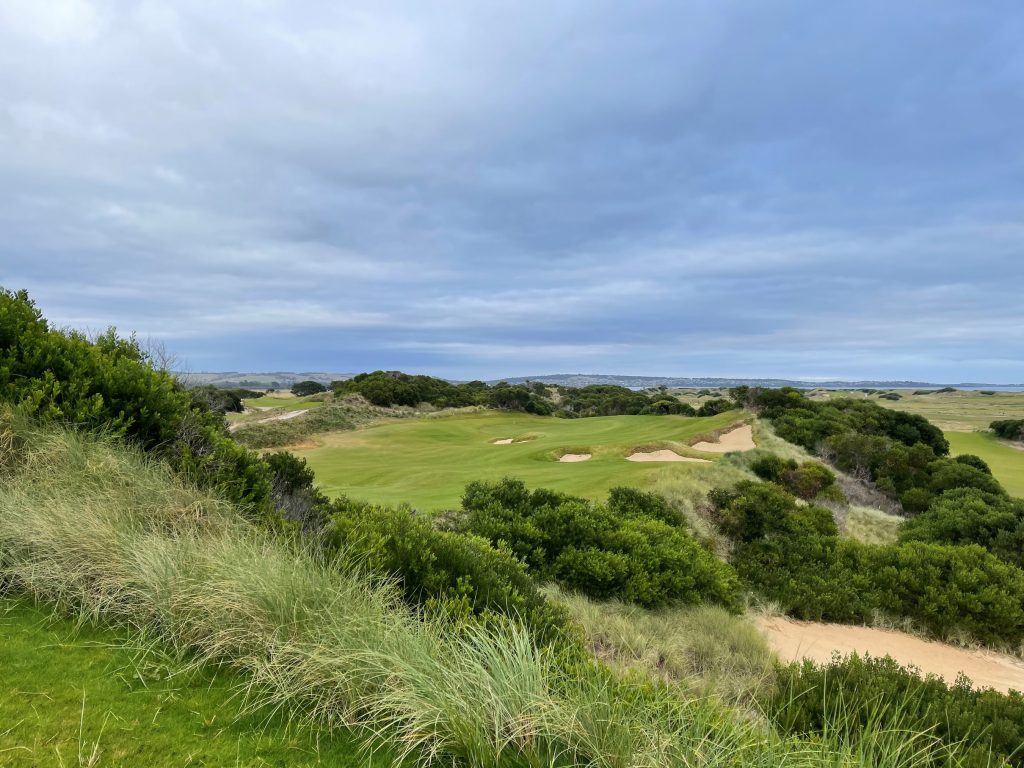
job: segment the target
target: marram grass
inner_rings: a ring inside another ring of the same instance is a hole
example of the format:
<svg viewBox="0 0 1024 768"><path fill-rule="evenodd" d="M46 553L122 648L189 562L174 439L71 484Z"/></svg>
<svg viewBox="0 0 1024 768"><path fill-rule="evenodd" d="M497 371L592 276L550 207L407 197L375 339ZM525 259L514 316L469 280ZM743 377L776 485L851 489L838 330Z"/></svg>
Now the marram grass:
<svg viewBox="0 0 1024 768"><path fill-rule="evenodd" d="M94 620L127 628L198 666L227 663L249 680L243 695L255 710L270 704L325 730L344 725L401 755L424 764L479 766L606 766L610 768L681 766L926 766L942 754L931 736L880 723L856 740L839 736L813 740L782 738L757 719L742 716L715 701L686 695L680 687L652 685L644 675L619 677L597 662L536 649L525 631L513 623L502 629L452 628L452 623L417 615L400 604L395 592L250 528L226 504L178 483L162 466L104 440L67 431L35 429L8 418L1 422L0 460L0 584Z"/></svg>

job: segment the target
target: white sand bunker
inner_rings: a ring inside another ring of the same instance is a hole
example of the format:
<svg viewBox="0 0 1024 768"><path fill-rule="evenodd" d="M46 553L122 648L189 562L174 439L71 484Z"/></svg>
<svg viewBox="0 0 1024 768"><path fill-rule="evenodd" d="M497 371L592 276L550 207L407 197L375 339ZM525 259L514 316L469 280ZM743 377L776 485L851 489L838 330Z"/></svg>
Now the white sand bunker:
<svg viewBox="0 0 1024 768"><path fill-rule="evenodd" d="M755 622L776 652L786 661L809 657L820 664L830 661L834 651L846 656L853 652L879 657L889 655L900 664L917 666L924 674L936 674L951 684L962 671L977 688L991 687L1003 692L1010 690L1024 690L1024 663L1014 657L990 651L966 649L926 640L901 632L857 626L801 622L779 617L763 617Z"/></svg>
<svg viewBox="0 0 1024 768"><path fill-rule="evenodd" d="M564 463L572 463L586 461L592 459L592 454L588 453L579 453L581 454L568 453L559 457L558 461Z"/></svg>
<svg viewBox="0 0 1024 768"><path fill-rule="evenodd" d="M492 440L492 444L497 445L508 445L513 443L513 438L504 438L502 439L497 439L493 441Z"/></svg>
<svg viewBox="0 0 1024 768"><path fill-rule="evenodd" d="M690 446L696 450L705 452L720 453L751 450L757 447L753 439L753 432L751 424L744 424L720 435L715 442L702 441Z"/></svg>
<svg viewBox="0 0 1024 768"><path fill-rule="evenodd" d="M705 463L711 463L710 460L683 456L667 449L648 452L634 452L626 457L627 461L640 462L682 462Z"/></svg>

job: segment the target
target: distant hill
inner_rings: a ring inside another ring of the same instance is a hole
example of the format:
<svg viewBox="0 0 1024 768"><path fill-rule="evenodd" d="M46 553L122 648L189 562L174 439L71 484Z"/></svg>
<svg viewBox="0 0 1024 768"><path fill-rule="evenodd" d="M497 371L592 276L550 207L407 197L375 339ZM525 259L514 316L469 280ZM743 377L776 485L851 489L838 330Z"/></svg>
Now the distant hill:
<svg viewBox="0 0 1024 768"><path fill-rule="evenodd" d="M176 375L189 386L210 385L221 388L288 389L297 382L311 380L327 386L333 381L351 378L354 373L308 372L290 372L278 371L276 372L178 372Z"/></svg>
<svg viewBox="0 0 1024 768"><path fill-rule="evenodd" d="M805 389L857 389L861 388L882 389L937 389L947 386L965 389L1023 390L1024 385L999 385L979 383L942 384L908 380L814 381L764 378L676 377L631 376L575 373L516 377L493 379L487 383L503 381L510 383L537 382L572 387L582 387L594 384L610 384L638 389L662 386L673 388L725 388L744 385L775 388L787 386ZM211 385L224 388L242 387L255 388L289 388L296 382L310 380L326 385L333 381L351 378L355 373L309 372L233 372L190 372L177 374L190 386Z"/></svg>
<svg viewBox="0 0 1024 768"><path fill-rule="evenodd" d="M646 388L662 386L673 388L725 388L744 385L770 388L791 387L806 389L857 389L861 388L884 389L937 389L947 386L965 389L989 388L996 389L1024 389L1024 385L997 385L981 383L944 384L905 380L816 381L763 378L678 377L627 376L596 374L554 374L546 375L496 379L489 382L505 381L509 383L519 383L533 381L564 386L581 387L596 384L610 384L633 388Z"/></svg>

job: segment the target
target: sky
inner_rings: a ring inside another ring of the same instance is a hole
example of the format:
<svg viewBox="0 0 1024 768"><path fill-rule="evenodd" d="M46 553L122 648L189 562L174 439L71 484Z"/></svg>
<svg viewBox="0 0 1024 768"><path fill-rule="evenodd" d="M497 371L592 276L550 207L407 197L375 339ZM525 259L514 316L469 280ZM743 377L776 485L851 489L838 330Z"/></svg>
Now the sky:
<svg viewBox="0 0 1024 768"><path fill-rule="evenodd" d="M466 379L576 372L645 375L1024 382L1024 7L1018 0L857 0L413 1L0 0L0 286L26 289L55 325L97 331L110 327L162 344L192 371L356 371L386 368Z"/></svg>

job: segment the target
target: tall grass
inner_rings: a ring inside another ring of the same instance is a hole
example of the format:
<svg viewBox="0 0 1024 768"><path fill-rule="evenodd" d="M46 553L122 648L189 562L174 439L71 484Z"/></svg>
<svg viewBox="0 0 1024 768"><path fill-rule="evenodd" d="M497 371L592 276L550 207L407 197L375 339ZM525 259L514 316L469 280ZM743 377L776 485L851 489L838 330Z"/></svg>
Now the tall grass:
<svg viewBox="0 0 1024 768"><path fill-rule="evenodd" d="M712 700L683 696L668 686L655 686L642 676L620 677L586 657L536 649L526 631L514 624L486 630L413 614L389 590L249 527L226 504L182 485L141 455L96 438L63 431L38 430L7 418L0 423L0 464L0 583L93 619L129 627L197 664L228 664L247 674L246 701L282 708L324 728L347 725L423 763L477 766L773 766L924 766L938 748L932 738L890 726L877 728L857 741L787 739Z"/></svg>
<svg viewBox="0 0 1024 768"><path fill-rule="evenodd" d="M580 595L566 594L551 588L549 596L567 607L570 615L582 628L588 642L598 655L617 665L644 670L657 676L681 683L697 695L713 694L730 702L755 710L760 696L771 691L775 675L775 656L762 635L751 622L716 606L687 606L654 611L615 601L597 602Z"/></svg>

